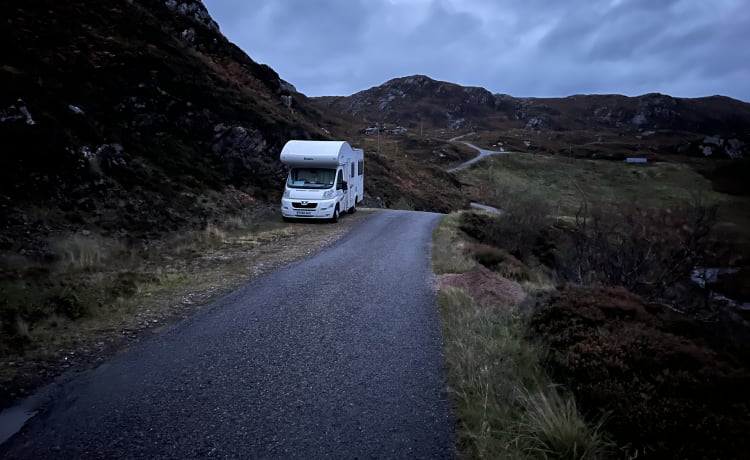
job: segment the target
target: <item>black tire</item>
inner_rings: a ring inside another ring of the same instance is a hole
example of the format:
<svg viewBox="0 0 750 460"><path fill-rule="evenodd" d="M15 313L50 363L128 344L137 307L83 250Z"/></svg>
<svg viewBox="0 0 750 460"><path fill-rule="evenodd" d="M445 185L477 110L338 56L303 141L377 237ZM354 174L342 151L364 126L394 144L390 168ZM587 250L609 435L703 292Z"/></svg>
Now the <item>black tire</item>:
<svg viewBox="0 0 750 460"><path fill-rule="evenodd" d="M334 211L333 215L330 220L332 224L333 223L337 223L339 220L340 214L340 210L338 205L337 205Z"/></svg>
<svg viewBox="0 0 750 460"><path fill-rule="evenodd" d="M283 223L284 222L291 222L292 220L291 218L284 216L282 216Z"/></svg>
<svg viewBox="0 0 750 460"><path fill-rule="evenodd" d="M348 210L349 214L354 214L356 211L356 203Z"/></svg>

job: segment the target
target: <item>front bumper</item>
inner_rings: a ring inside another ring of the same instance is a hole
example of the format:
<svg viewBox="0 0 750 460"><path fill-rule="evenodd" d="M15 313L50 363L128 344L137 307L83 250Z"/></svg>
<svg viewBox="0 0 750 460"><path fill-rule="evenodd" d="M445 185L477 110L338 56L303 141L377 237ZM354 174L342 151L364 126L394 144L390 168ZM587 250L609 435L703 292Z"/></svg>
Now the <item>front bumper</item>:
<svg viewBox="0 0 750 460"><path fill-rule="evenodd" d="M328 218L332 218L336 205L336 200L311 200L307 202L307 207L303 208L294 206L301 201L298 199L292 199L282 198L281 203L281 212L283 217L290 218L308 218L313 219L317 218L321 219ZM309 207L314 204L316 204L314 208Z"/></svg>

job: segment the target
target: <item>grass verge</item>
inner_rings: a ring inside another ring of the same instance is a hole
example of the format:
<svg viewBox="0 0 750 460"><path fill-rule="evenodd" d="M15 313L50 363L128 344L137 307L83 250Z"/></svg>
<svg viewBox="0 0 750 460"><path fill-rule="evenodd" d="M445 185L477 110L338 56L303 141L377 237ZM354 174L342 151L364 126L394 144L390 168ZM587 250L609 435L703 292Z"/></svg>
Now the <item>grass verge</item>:
<svg viewBox="0 0 750 460"><path fill-rule="evenodd" d="M460 213L451 213L443 218L440 225L436 227L433 233L433 246L432 250L433 258L433 270L436 274L457 273L463 273L471 269L476 263L466 255L465 247L466 243L460 236L459 232L460 218Z"/></svg>
<svg viewBox="0 0 750 460"><path fill-rule="evenodd" d="M601 420L591 425L582 417L573 398L562 388L553 384L542 366L545 355L544 347L532 339L528 320L509 305L482 306L465 290L447 287L438 295L449 384L453 397L457 423L459 448L463 457L469 459L503 458L514 459L590 459L606 457L611 446L600 431ZM436 273L462 273L469 270L476 262L467 255L465 238L459 228L459 214L452 214L445 217L433 234L433 266Z"/></svg>
<svg viewBox="0 0 750 460"><path fill-rule="evenodd" d="M458 424L459 447L464 459L504 458L511 459L592 459L607 457L608 444L599 430L601 422L591 425L582 418L572 397L551 382L542 368L544 348L529 339L527 319L507 309L481 307L464 291L448 287L439 297L449 383L453 395Z"/></svg>

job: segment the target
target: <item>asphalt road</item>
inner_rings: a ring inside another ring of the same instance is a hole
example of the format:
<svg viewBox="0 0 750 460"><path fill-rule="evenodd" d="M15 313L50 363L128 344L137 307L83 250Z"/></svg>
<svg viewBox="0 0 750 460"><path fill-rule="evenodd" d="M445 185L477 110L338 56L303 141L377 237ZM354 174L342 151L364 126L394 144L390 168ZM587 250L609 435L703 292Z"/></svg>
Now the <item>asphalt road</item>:
<svg viewBox="0 0 750 460"><path fill-rule="evenodd" d="M478 156L471 159L452 168L447 169L447 172L454 172L463 169L467 168L475 163L476 163L489 156L507 153L503 151L494 151L480 148L468 142L462 142L466 145L478 151ZM455 141L464 136L460 136L455 138L451 139L451 141Z"/></svg>
<svg viewBox="0 0 750 460"><path fill-rule="evenodd" d="M455 458L454 431L441 354L441 339L429 264L431 232L441 215L401 211L384 211L365 221L336 244L307 259L257 279L162 334L117 357L97 369L64 385L52 402L19 433L0 448L0 458L152 458L249 458Z"/></svg>

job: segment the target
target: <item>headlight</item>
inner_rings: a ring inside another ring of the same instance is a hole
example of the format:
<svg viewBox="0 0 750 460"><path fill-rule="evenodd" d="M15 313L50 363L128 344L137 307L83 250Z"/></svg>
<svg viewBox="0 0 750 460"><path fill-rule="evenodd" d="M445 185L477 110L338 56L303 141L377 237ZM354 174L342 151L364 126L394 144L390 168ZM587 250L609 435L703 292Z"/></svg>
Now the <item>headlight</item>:
<svg viewBox="0 0 750 460"><path fill-rule="evenodd" d="M325 192L324 191L323 198L325 199L329 199L333 197L334 193L334 191L333 190L329 190Z"/></svg>
<svg viewBox="0 0 750 460"><path fill-rule="evenodd" d="M288 189L284 189L286 190L283 193L283 198L289 198L290 196L290 191Z"/></svg>

